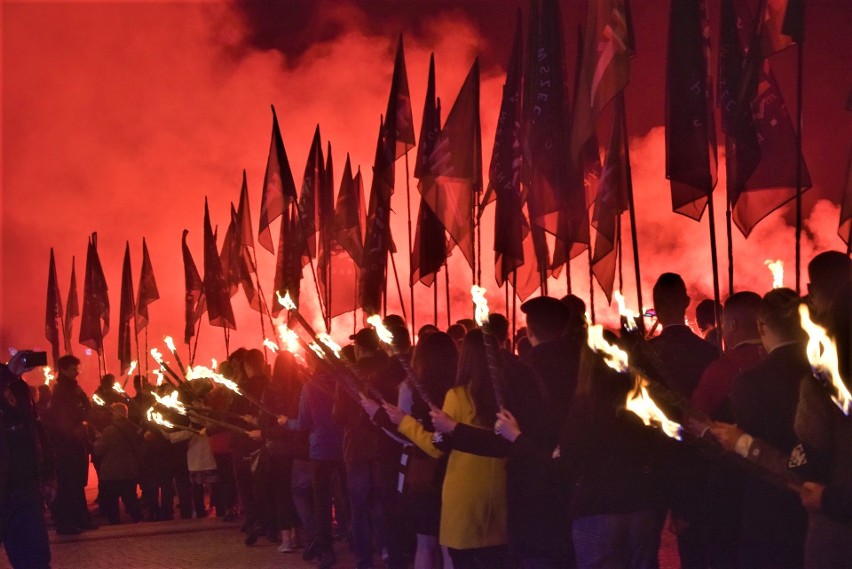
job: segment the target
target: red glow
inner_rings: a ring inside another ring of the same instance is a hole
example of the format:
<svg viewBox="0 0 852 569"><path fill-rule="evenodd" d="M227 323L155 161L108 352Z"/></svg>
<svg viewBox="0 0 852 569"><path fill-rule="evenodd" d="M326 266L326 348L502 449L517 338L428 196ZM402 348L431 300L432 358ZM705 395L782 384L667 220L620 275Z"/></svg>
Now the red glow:
<svg viewBox="0 0 852 569"><path fill-rule="evenodd" d="M97 230L101 258L111 291L112 329L106 339L107 362L115 371L120 265L125 239L130 239L135 288L141 264L141 237L146 236L162 299L150 306L149 346L163 348L160 338L167 334L180 338L183 328L183 274L179 246L184 226L197 263L201 260L203 199L209 197L212 218L224 234L230 201L238 201L242 169L246 168L255 222L269 141L269 104L274 102L298 188L315 124L333 144L339 175L347 151L369 181L379 114L385 109L396 40L395 30L376 35L357 18L333 42L315 43L295 64L277 51L257 51L237 46L244 33L242 20L218 3L142 3L3 3L4 46L2 284L0 291L0 359L9 347L47 349L42 327L49 247L54 247L64 303L73 255L76 259L81 294L87 234ZM695 301L712 295L706 218L700 225L670 212L661 126L631 140L645 303L657 274L663 271L681 272ZM416 38L406 36L406 56L416 129L418 133L430 51L436 54L438 95L448 110L476 54L493 47L472 22L451 10L421 21ZM758 226L747 242L735 235L736 287L764 292L769 288L764 259L782 259L793 275L793 230L776 214ZM817 203L808 219L802 259L808 260L814 251L842 246L836 235L837 207L826 201ZM815 135L805 148L818 193L837 199L834 187L825 192L819 185L842 177L844 148L825 150L829 144ZM483 69L481 95L484 165L489 162L504 73L493 67ZM405 166L398 162L393 231L399 250L396 261L408 311L408 276ZM450 258L452 319L472 316L470 271L458 251ZM484 215L482 279L492 312L505 311L504 297L493 279L493 207ZM231 347L262 345L258 314L249 309L241 292L233 298L238 330L231 335ZM222 330L204 325L201 332L197 362L223 357ZM628 86L628 114L653 107L661 121L662 91L653 96ZM624 292L629 306L636 310L629 235L625 226ZM417 286L417 326L433 321L432 290ZM583 257L572 263L574 292L588 300L588 269ZM258 248L259 269L269 296L275 257ZM313 284L306 272L301 301L307 315L317 313ZM339 341L352 331L352 316L347 314L334 320L333 333ZM96 361L83 357L83 380L87 390L95 387ZM724 208L720 198L716 212L719 251L724 252ZM402 312L393 279L388 280L388 312ZM597 313L615 322L617 309L603 307L603 295L596 289ZM659 11L654 2L636 2L637 30L647 11ZM443 275L439 276L439 325L446 326ZM637 83L651 64L638 58L633 74ZM550 295L565 295L565 278L550 283ZM413 178L410 191L414 217L419 198ZM637 38L641 51L643 35L656 35L646 27ZM74 350L83 354L74 326ZM566 10L568 20L577 18L573 7ZM722 258L719 270L724 277L728 266ZM720 171L719 189L724 188L724 170ZM630 120L646 125L645 116Z"/></svg>

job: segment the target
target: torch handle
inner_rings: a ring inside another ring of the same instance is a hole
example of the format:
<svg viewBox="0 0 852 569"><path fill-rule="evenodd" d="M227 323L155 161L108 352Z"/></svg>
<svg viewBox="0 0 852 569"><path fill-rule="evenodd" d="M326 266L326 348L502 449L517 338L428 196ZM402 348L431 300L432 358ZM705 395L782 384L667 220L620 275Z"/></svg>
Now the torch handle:
<svg viewBox="0 0 852 569"><path fill-rule="evenodd" d="M392 352L403 369L406 375L406 382L418 393L421 398L430 408L434 408L435 406L422 384L417 377L405 355L395 350Z"/></svg>
<svg viewBox="0 0 852 569"><path fill-rule="evenodd" d="M189 411L188 416L200 422L205 422L222 428L237 434L248 436L249 431L236 426L230 423L212 418L207 416L193 411Z"/></svg>
<svg viewBox="0 0 852 569"><path fill-rule="evenodd" d="M486 359L497 405L499 409L505 409L505 381L502 357L499 346L494 336L491 332L489 327L486 323L482 328Z"/></svg>

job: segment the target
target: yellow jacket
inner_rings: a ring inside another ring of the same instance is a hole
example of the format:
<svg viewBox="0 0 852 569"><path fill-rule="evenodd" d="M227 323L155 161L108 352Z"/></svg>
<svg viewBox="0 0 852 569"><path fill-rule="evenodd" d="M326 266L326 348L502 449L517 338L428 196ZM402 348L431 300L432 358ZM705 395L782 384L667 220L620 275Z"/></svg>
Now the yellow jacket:
<svg viewBox="0 0 852 569"><path fill-rule="evenodd" d="M452 450L449 455L446 473L443 484L439 541L441 545L456 549L469 549L503 545L507 544L506 507L506 482L505 459L483 457L459 451ZM457 422L474 425L475 408L467 387L455 387L447 392L442 410ZM425 430L412 416L406 415L397 429L431 457L439 458L444 453L432 444L432 433Z"/></svg>

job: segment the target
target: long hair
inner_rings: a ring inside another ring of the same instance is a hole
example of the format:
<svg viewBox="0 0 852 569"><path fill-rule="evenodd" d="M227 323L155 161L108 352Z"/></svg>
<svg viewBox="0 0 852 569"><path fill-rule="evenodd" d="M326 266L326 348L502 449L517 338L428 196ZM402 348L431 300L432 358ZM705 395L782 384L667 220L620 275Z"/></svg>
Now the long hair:
<svg viewBox="0 0 852 569"><path fill-rule="evenodd" d="M481 426L490 427L493 423L498 409L489 374L482 331L478 329L473 329L463 338L456 381L456 386L468 386L471 398L474 403L476 423Z"/></svg>
<svg viewBox="0 0 852 569"><path fill-rule="evenodd" d="M302 381L300 377L298 365L293 354L286 350L282 350L277 354L272 371L272 376L268 391L274 391L280 395L280 401L285 408L284 411L288 416L295 416L298 412L298 401L300 396L302 385Z"/></svg>
<svg viewBox="0 0 852 569"><path fill-rule="evenodd" d="M437 406L441 408L446 392L454 386L458 367L458 351L455 343L449 335L443 332L433 332L422 338L415 348L412 363L412 367L414 372L429 398ZM420 401L420 396L415 396L416 403L422 403L424 410L428 413L425 402Z"/></svg>

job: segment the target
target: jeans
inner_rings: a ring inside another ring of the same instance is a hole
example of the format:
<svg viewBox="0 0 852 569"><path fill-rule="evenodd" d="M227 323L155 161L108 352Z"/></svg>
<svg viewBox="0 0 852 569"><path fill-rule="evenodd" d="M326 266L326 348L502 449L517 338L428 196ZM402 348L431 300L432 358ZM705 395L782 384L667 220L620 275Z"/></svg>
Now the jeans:
<svg viewBox="0 0 852 569"><path fill-rule="evenodd" d="M318 552L323 553L333 551L332 519L333 481L335 473L341 477L345 477L345 470L342 460L319 460L311 459L311 472L314 500L314 514L316 522L316 538L318 545Z"/></svg>
<svg viewBox="0 0 852 569"><path fill-rule="evenodd" d="M305 530L308 543L316 538L316 526L313 503L313 494L311 480L311 466L310 462L306 460L296 459L293 464L291 485L293 501L302 526Z"/></svg>
<svg viewBox="0 0 852 569"><path fill-rule="evenodd" d="M594 515L579 518L574 521L572 531L578 569L656 569L659 539L658 532L657 514L655 510L650 509L631 513Z"/></svg>
<svg viewBox="0 0 852 569"><path fill-rule="evenodd" d="M42 508L43 500L40 493L34 488L30 490L13 491L0 506L0 536L11 566L16 569L49 569L51 557L49 541Z"/></svg>

